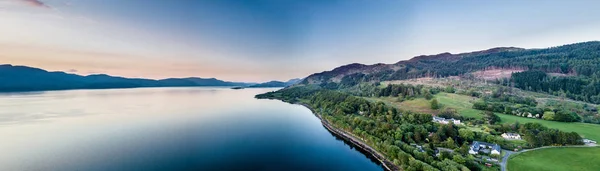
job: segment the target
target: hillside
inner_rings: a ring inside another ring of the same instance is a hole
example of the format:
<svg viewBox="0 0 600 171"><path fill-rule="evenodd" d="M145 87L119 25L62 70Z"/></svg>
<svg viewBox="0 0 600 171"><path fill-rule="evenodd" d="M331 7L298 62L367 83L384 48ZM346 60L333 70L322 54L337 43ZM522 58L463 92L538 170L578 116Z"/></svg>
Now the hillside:
<svg viewBox="0 0 600 171"><path fill-rule="evenodd" d="M153 87L169 87L192 86L244 86L251 85L247 83L228 82L212 78L207 79L203 78L173 78L158 80L135 78L128 78L111 76L103 74L84 76L62 72L50 72L42 69L24 66L0 65L0 92L31 91L56 90L79 89L95 89L118 88Z"/></svg>
<svg viewBox="0 0 600 171"><path fill-rule="evenodd" d="M403 80L430 77L434 78L456 76L478 76L479 72L491 69L503 69L513 71L539 71L546 74L540 75L536 73L518 75L518 80L505 80L504 84L514 83L519 88L535 91L540 91L556 95L562 91L568 97L572 99L600 104L600 41L592 41L542 49L526 49L511 47L494 48L481 51L457 54L445 53L434 55L428 55L418 56L406 61L402 61L392 64L377 64L373 65L351 64L339 67L332 70L310 75L300 83L304 85L316 85L329 89L344 89L354 87L362 83L378 83L382 81ZM510 77L511 72L501 73ZM501 78L507 76L499 76L491 78ZM530 78L534 78L532 83Z"/></svg>
<svg viewBox="0 0 600 171"><path fill-rule="evenodd" d="M383 154L397 166L405 170L500 170L505 166L487 159L501 160L502 156L480 152L476 154L469 153L469 145L477 141L498 144L502 149L511 151L548 146L561 146L584 145L584 138L595 140L599 138L596 133L600 128L600 105L600 71L600 42L585 42L543 49L497 48L474 52L457 54L444 53L436 55L420 56L393 64L377 64L373 65L351 64L311 75L298 84L276 91L255 96L264 99L278 99L286 102L301 104L312 109L326 121L360 139ZM434 116L449 119L457 119L461 122L450 124L432 120ZM511 140L501 137L505 133L518 133L523 139Z"/></svg>

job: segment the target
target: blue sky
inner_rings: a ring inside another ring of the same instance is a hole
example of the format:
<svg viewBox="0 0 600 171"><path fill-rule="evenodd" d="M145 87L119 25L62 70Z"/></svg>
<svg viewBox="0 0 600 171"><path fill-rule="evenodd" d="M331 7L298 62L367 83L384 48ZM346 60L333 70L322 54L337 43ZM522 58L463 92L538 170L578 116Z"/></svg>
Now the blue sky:
<svg viewBox="0 0 600 171"><path fill-rule="evenodd" d="M462 1L324 0L115 0L0 0L0 49L0 62L40 67L50 70L69 71L80 74L104 73L122 76L156 78L197 76L217 78L236 81L252 81L283 80L302 77L349 63L393 63L419 55L447 52L456 53L480 50L501 46L512 46L528 48L540 48L584 41L600 40L600 10L596 9L600 2L592 1L484 1L466 0Z"/></svg>

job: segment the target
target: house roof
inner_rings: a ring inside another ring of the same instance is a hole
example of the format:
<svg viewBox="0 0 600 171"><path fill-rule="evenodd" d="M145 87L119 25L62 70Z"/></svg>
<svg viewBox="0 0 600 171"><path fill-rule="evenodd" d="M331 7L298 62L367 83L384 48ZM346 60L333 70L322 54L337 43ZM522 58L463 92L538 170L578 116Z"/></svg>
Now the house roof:
<svg viewBox="0 0 600 171"><path fill-rule="evenodd" d="M492 146L492 149L497 151L500 152L501 151L501 147L497 144L494 144L493 148Z"/></svg>
<svg viewBox="0 0 600 171"><path fill-rule="evenodd" d="M481 145L486 145L484 146L490 147L494 150L499 151L501 151L501 147L497 144L490 143L484 142L474 141L471 147L471 149L475 151L479 151L481 147Z"/></svg>
<svg viewBox="0 0 600 171"><path fill-rule="evenodd" d="M519 134L515 133L503 133L506 134L508 136L521 136Z"/></svg>
<svg viewBox="0 0 600 171"><path fill-rule="evenodd" d="M433 117L434 120L445 120L445 118L437 117Z"/></svg>
<svg viewBox="0 0 600 171"><path fill-rule="evenodd" d="M478 151L480 147L480 145L478 141L474 141L471 147L471 149L475 150L473 151Z"/></svg>
<svg viewBox="0 0 600 171"><path fill-rule="evenodd" d="M447 119L440 117L435 117L434 115L433 120L436 121L449 121L450 122L459 121L461 120L457 120L453 118Z"/></svg>

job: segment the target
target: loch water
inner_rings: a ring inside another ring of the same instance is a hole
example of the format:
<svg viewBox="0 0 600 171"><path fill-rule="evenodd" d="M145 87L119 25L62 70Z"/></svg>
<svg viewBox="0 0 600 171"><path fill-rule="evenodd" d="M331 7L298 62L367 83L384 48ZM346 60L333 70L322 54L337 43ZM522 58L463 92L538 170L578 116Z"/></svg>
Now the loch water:
<svg viewBox="0 0 600 171"><path fill-rule="evenodd" d="M193 88L153 88L55 91L0 94L0 170L16 171L134 171L241 170L277 171L298 170L380 171L384 169L365 155L327 131L309 109L299 105L290 104L275 100L254 99L254 95L277 89L248 89L234 90L229 88L209 87L195 87Z"/></svg>

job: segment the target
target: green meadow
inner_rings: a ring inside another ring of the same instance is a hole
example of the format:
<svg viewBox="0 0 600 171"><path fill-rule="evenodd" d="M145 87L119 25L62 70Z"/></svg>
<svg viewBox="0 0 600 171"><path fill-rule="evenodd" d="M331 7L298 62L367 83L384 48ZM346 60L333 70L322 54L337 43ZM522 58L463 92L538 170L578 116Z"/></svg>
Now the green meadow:
<svg viewBox="0 0 600 171"><path fill-rule="evenodd" d="M561 148L551 148L541 149L522 153L511 157L508 162L508 171L524 171L528 170L545 171L567 170L588 171L596 171L600 170L600 147L589 148L567 147Z"/></svg>
<svg viewBox="0 0 600 171"><path fill-rule="evenodd" d="M596 124L578 123L571 123L551 121L521 117L518 116L496 113L502 120L501 123L513 123L517 122L522 123L536 122L544 125L548 127L571 132L571 131L579 133L583 137L595 140L600 142L600 125ZM435 95L434 98L437 98L443 109L450 108L456 109L459 114L467 117L482 118L481 111L472 108L472 101L477 100L474 98L469 96L442 92ZM438 110L431 110L429 101L423 98L416 98L416 99L399 102L398 103L397 98L387 97L383 97L379 98L365 98L371 101L380 101L398 108L415 112L428 113L437 114Z"/></svg>
<svg viewBox="0 0 600 171"><path fill-rule="evenodd" d="M600 125L596 124L580 123L570 123L562 122L550 121L539 119L535 119L522 117L511 115L501 114L497 115L502 119L501 123L514 123L518 121L520 123L525 123L534 122L539 123L548 127L557 129L565 131L571 131L579 133L582 136L586 138L592 139L597 141L600 140Z"/></svg>

